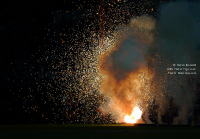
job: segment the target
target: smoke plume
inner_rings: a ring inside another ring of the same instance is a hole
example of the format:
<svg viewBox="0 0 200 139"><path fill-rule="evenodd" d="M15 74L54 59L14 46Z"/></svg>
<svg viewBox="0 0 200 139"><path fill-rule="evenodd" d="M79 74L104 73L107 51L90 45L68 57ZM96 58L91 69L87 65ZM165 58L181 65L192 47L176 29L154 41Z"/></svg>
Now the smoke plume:
<svg viewBox="0 0 200 139"><path fill-rule="evenodd" d="M123 122L123 119L126 114L130 114L135 106L139 106L143 113L143 120L148 123L149 121L149 114L152 109L156 109L157 117L156 121L162 124L163 120L162 117L167 114L171 113L174 123L186 123L191 113L194 100L194 87L198 79L197 77L200 63L199 58L200 43L198 42L200 39L200 3L180 2L171 2L161 5L158 20L156 20L149 16L142 16L133 18L127 26L120 27L114 32L115 38L115 45L105 54L101 58L100 70L101 74L101 93L110 100L106 102L101 106L101 110L107 113L111 113L117 122ZM197 75L182 75L174 74L172 75L168 74L167 68L171 68L173 64L196 64L196 69ZM176 113L172 111L176 109Z"/></svg>

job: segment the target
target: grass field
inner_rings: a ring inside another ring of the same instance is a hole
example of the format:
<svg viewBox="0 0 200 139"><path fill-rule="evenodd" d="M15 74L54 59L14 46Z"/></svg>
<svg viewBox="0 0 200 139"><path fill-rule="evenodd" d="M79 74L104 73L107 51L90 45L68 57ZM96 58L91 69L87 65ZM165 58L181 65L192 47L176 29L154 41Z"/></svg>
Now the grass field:
<svg viewBox="0 0 200 139"><path fill-rule="evenodd" d="M20 138L20 139L24 138L29 139L36 138L36 139L40 138L47 139L58 139L62 138L69 139L74 139L78 138L82 139L87 138L103 139L108 138L112 139L112 138L116 139L120 138L125 139L127 138L140 139L146 138L151 139L157 139L155 138L164 139L190 139L194 138L199 139L200 137L200 128L198 127L180 127L176 126L172 127L166 126L140 126L128 124L122 124L94 125L60 125L54 124L56 125L0 125L0 139L6 139L11 138L16 139Z"/></svg>

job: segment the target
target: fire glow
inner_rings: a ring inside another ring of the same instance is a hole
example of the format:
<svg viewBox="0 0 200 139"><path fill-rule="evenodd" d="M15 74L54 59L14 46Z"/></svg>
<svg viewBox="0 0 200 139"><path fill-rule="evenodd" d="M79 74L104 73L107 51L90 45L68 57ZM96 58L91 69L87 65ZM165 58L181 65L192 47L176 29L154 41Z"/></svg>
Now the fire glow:
<svg viewBox="0 0 200 139"><path fill-rule="evenodd" d="M114 32L113 44L107 43L106 39L104 42L105 43L104 47L100 47L103 49L107 48L100 56L99 60L100 76L100 91L106 100L100 107L102 113L106 113L111 114L113 119L118 123L126 122L127 123L133 123L144 122L141 118L142 114L141 108L144 112L144 118L148 120L147 111L148 103L151 103L154 95L152 95L153 89L152 81L153 75L152 71L148 67L145 56L147 51L149 47L153 41L153 37L151 34L151 30L153 30L155 25L153 20L149 17L143 16L142 17L133 19L130 24L123 28Z"/></svg>
<svg viewBox="0 0 200 139"><path fill-rule="evenodd" d="M124 122L129 123L136 123L138 119L139 120L141 118L142 112L139 108L140 107L135 107L132 112L131 115L126 115L124 118Z"/></svg>

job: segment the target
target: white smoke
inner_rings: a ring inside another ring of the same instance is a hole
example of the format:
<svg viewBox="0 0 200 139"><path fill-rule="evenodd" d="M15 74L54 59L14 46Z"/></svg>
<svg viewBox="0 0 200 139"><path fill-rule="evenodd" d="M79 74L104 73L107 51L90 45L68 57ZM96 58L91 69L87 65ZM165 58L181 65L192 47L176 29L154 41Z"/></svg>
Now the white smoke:
<svg viewBox="0 0 200 139"><path fill-rule="evenodd" d="M197 64L197 74L198 74L200 64L199 57L199 50L200 44L199 46L200 36L200 3L194 2L179 1L177 2L170 2L163 5L160 8L158 27L158 32L161 34L158 38L157 47L160 51L165 57L169 63L174 64ZM178 108L178 116L174 119L173 123L187 123L188 118L192 112L193 105L194 99L194 90L193 86L195 85L195 80L197 80L197 75L177 75L168 79L169 85L168 92L171 97L173 97L174 101ZM165 62L164 64L160 64L157 66L161 66L168 68L169 64L168 66Z"/></svg>

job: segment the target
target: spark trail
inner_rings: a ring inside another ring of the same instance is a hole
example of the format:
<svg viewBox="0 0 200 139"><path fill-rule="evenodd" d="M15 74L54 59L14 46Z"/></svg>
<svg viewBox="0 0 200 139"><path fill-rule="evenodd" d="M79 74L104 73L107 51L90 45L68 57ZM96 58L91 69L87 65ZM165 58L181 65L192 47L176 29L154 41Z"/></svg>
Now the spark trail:
<svg viewBox="0 0 200 139"><path fill-rule="evenodd" d="M173 96L171 87L175 80L178 85L179 79L168 75L165 67L173 64L168 54L164 52L165 45L160 42L166 36L160 35L160 32L165 33L158 29L158 14L155 8L155 4L151 2L145 2L131 3L119 1L105 1L105 24L103 41L99 41L101 37L101 33L99 33L99 7L92 3L88 3L89 9L83 7L87 4L77 6L79 10L84 12L80 18L85 21L73 25L73 29L67 27L68 35L62 30L59 34L51 33L58 41L54 40L50 37L52 45L51 49L48 49L39 61L47 64L49 70L57 72L53 74L51 81L42 81L45 87L50 88L46 95L48 96L50 101L54 101L56 105L60 105L60 109L55 114L61 113L66 115L66 123L101 123L124 122L125 115L132 115L134 108L138 107L142 112L140 120L149 123L154 120L149 120L151 110L155 107L153 112L158 115L154 122L162 122L161 115L165 114L169 106L169 98ZM80 32L80 26L84 28ZM43 88L38 86L38 90ZM161 21L161 28L163 25Z"/></svg>

